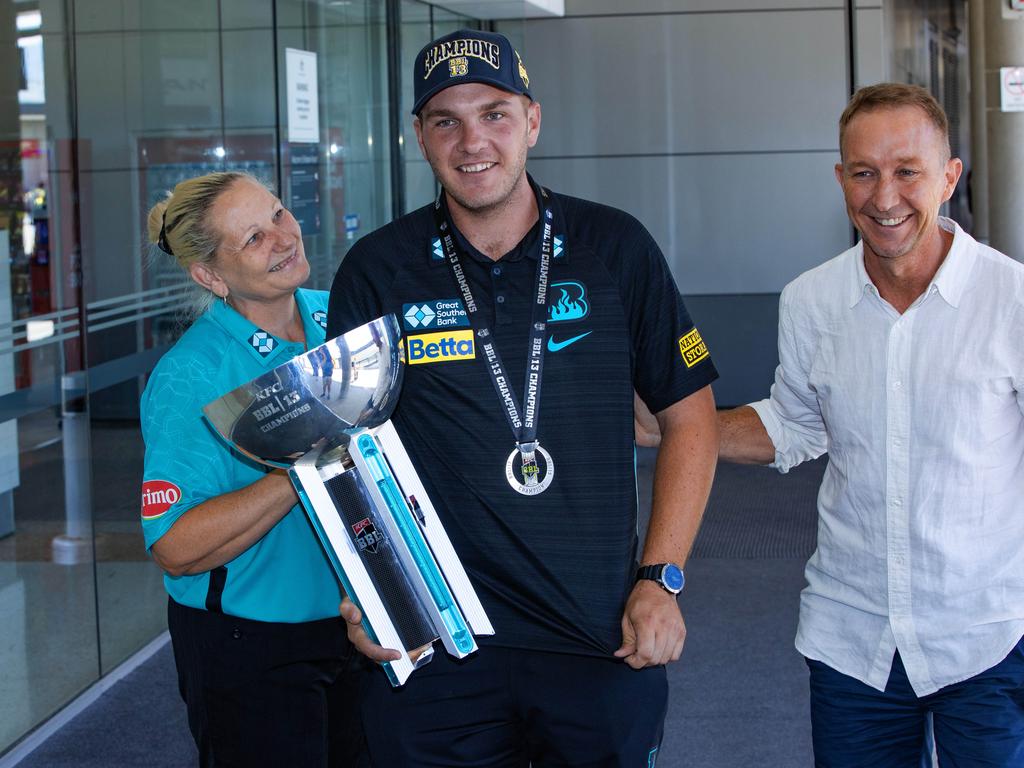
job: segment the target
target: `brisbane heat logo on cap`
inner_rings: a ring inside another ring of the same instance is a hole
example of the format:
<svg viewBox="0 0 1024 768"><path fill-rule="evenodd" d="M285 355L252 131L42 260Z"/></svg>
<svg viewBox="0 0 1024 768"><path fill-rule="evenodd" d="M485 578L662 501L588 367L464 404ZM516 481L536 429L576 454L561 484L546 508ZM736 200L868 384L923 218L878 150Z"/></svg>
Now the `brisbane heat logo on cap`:
<svg viewBox="0 0 1024 768"><path fill-rule="evenodd" d="M142 490L142 500L141 515L144 520L154 519L163 515L167 510L181 499L182 495L180 488L171 482L160 480L151 480L143 483Z"/></svg>
<svg viewBox="0 0 1024 768"><path fill-rule="evenodd" d="M456 76L456 69L463 75L468 73L468 57L473 57L485 62L496 70L500 70L500 49L497 43L476 39L458 39L440 43L432 47L424 56L424 79L429 78L432 72L437 65L450 59L463 59L450 68L450 76Z"/></svg>

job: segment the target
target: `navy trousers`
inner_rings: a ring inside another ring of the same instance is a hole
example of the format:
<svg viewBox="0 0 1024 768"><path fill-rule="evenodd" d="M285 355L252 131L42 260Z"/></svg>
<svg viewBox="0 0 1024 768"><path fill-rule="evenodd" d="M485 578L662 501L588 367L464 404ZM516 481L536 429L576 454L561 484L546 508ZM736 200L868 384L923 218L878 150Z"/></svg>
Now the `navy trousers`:
<svg viewBox="0 0 1024 768"><path fill-rule="evenodd" d="M364 661L347 640L345 623L340 618L296 624L258 622L183 606L169 599L168 618L181 695L186 703L189 725L199 752L199 765L204 768L356 768L366 765L358 703L360 682L364 673Z"/></svg>
<svg viewBox="0 0 1024 768"><path fill-rule="evenodd" d="M926 742L927 715L931 712L935 745L940 768L1019 768L1024 765L1024 638L1003 661L983 673L920 698L914 695L898 652L895 657L885 692L880 692L817 661L807 660L810 671L812 734L816 766L822 768L918 768Z"/></svg>
<svg viewBox="0 0 1024 768"><path fill-rule="evenodd" d="M455 660L439 648L430 663L414 673L404 687L393 689L380 669L364 683L363 713L367 742L374 767L389 768L448 766L452 768L548 768L559 766L602 768L654 768L667 709L667 678L664 666L635 671L619 660L485 646L464 660Z"/></svg>

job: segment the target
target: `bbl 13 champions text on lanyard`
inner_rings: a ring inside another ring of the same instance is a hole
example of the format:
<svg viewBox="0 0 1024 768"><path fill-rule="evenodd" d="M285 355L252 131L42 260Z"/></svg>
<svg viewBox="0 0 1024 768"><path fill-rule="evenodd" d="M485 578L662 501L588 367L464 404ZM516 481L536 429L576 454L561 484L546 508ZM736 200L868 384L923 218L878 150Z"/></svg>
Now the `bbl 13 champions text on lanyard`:
<svg viewBox="0 0 1024 768"><path fill-rule="evenodd" d="M463 270L441 193L435 204L435 221L450 272L458 287L472 328L484 355L482 359L497 394L503 405L506 418L517 444L506 461L505 474L510 486L518 493L529 496L540 494L549 487L554 477L554 462L548 451L541 447L537 438L539 409L545 348L544 341L548 309L547 301L552 245L553 215L550 195L544 190L541 194L548 200L542 208L543 229L540 252L537 265L522 409L518 404L490 330L484 322Z"/></svg>

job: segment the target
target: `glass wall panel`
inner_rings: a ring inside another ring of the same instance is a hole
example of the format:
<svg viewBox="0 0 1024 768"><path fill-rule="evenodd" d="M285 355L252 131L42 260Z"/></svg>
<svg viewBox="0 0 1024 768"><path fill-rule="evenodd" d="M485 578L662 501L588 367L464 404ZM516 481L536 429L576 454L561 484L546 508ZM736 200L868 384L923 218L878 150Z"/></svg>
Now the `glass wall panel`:
<svg viewBox="0 0 1024 768"><path fill-rule="evenodd" d="M65 23L62 3L0 1L0 628L0 752L97 679L98 649L91 518L70 470L88 431L75 428L87 422L82 397L62 397L62 381L82 368L79 301L75 287L80 277L69 159L72 147L67 105Z"/></svg>
<svg viewBox="0 0 1024 768"><path fill-rule="evenodd" d="M328 289L342 258L357 238L390 220L391 191L388 171L389 165L385 5L373 0L350 0L343 3L301 2L297 0L281 0L278 4L279 106L282 116L282 190L287 205L306 214L297 217L302 225L312 269L311 287ZM291 141L287 124L289 94L286 85L286 47L315 53L319 88L319 140L313 144ZM313 166L317 175L310 192L307 170ZM317 198L312 210L300 201L312 194Z"/></svg>
<svg viewBox="0 0 1024 768"><path fill-rule="evenodd" d="M146 213L179 180L217 169L244 169L272 184L300 220L312 269L311 287L326 288L352 242L391 219L390 165L386 3L378 0L0 0L0 461L0 754L166 628L163 576L146 554L139 524L139 494L143 456L137 404L148 373L184 330L191 285L174 261L147 245ZM408 0L402 4L402 104L408 206L416 208L432 198L434 183L411 130L412 57L433 36L477 22ZM289 132L288 48L316 55L317 135L304 141Z"/></svg>
<svg viewBox="0 0 1024 768"><path fill-rule="evenodd" d="M414 101L414 84L413 69L416 55L422 47L435 38L462 28L477 29L482 28L479 21L415 0L403 0L401 4L401 73L402 93L400 106L403 127L405 195L406 212L419 208L433 200L437 190L433 173L420 151L413 126L411 111Z"/></svg>

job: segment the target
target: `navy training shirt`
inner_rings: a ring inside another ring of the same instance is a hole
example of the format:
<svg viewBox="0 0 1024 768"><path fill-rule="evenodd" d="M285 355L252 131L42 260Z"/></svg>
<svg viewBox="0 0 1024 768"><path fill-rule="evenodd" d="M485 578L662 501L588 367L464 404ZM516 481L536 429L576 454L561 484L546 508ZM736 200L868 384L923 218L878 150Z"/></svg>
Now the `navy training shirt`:
<svg viewBox="0 0 1024 768"><path fill-rule="evenodd" d="M709 385L718 375L686 309L659 247L639 221L618 209L556 194L563 231L555 231L538 438L553 460L556 475L547 491L533 497L515 493L505 478L505 464L516 443L476 344L459 294L440 247L430 204L357 241L339 268L329 297L328 339L386 313L395 313L402 327L408 358L402 393L393 420L496 629L494 638L480 638L482 644L602 656L610 655L621 643L621 617L633 580L638 545L632 395L634 387L654 413ZM539 235L539 224L510 253L493 262L459 237L467 279L494 337L518 402L522 402Z"/></svg>

